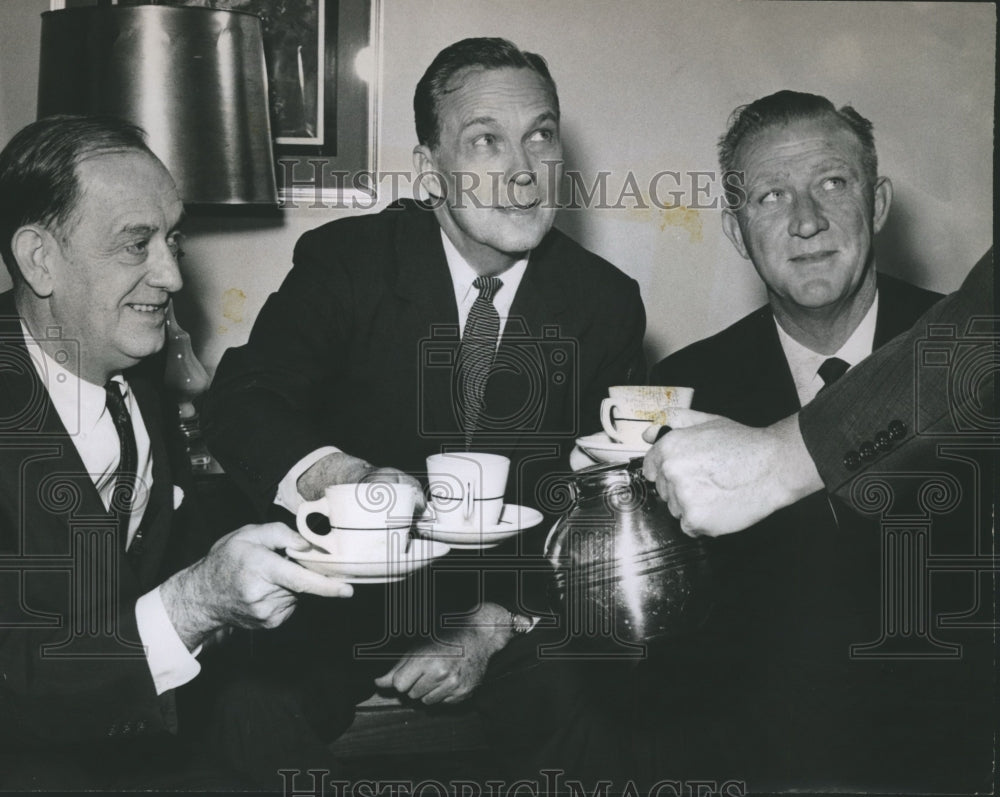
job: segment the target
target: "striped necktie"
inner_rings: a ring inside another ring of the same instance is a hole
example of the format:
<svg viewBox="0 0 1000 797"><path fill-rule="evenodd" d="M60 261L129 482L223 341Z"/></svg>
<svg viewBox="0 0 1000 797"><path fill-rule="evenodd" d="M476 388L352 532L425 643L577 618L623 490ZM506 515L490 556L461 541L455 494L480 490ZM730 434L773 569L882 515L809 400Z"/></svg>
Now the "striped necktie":
<svg viewBox="0 0 1000 797"><path fill-rule="evenodd" d="M131 419L125 400L120 391L118 382L112 380L105 383L106 407L113 421L119 438L120 448L119 464L115 472L115 483L112 493L111 510L117 514L118 527L122 549L127 548L129 524L135 493L138 459L137 446Z"/></svg>
<svg viewBox="0 0 1000 797"><path fill-rule="evenodd" d="M469 312L457 358L456 381L459 418L464 432L466 448L471 445L472 437L477 428L482 410L487 381L496 354L500 325L499 315L492 300L503 284L497 276L475 278L473 286L480 292Z"/></svg>

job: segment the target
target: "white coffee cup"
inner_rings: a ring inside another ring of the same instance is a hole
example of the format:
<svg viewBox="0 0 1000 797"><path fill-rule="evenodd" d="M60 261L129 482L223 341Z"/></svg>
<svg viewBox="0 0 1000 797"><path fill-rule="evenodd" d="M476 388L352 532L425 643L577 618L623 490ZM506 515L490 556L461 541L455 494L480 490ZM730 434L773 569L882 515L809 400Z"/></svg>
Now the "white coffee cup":
<svg viewBox="0 0 1000 797"><path fill-rule="evenodd" d="M662 386L611 386L609 390L609 397L601 402L601 422L605 432L613 441L638 448L647 445L641 435L651 424L668 425L669 409L679 407L690 408L695 390L688 387Z"/></svg>
<svg viewBox="0 0 1000 797"><path fill-rule="evenodd" d="M413 485L372 481L330 486L325 489L323 498L301 503L297 513L297 527L300 534L311 543L343 561L367 562L387 561L390 556L399 556L405 549L419 492ZM326 535L315 534L306 524L306 518L311 512L327 515L331 528Z"/></svg>
<svg viewBox="0 0 1000 797"><path fill-rule="evenodd" d="M449 452L428 456L427 464L429 502L434 514L435 525L451 528L466 528L474 530L496 526L502 513L510 460L506 457L494 454L473 452Z"/></svg>

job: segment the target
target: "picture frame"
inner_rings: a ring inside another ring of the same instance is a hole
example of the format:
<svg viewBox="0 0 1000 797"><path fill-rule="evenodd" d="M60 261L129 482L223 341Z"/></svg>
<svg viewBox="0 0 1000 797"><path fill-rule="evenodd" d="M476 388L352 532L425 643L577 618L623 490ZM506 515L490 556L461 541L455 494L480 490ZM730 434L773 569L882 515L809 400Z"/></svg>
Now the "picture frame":
<svg viewBox="0 0 1000 797"><path fill-rule="evenodd" d="M332 207L372 207L377 200L378 125L381 78L382 0L300 0L292 5L275 0L168 0L168 4L255 12L262 18L271 102L271 117L279 207L286 209ZM51 11L95 4L95 0L50 0ZM133 5L144 0L110 0L115 5Z"/></svg>
<svg viewBox="0 0 1000 797"><path fill-rule="evenodd" d="M276 171L280 208L371 207L377 199L378 127L381 74L382 0L313 0L321 5L322 26L317 25L318 50L323 53L323 79L317 87L317 128L312 136L289 135L285 130L274 130Z"/></svg>

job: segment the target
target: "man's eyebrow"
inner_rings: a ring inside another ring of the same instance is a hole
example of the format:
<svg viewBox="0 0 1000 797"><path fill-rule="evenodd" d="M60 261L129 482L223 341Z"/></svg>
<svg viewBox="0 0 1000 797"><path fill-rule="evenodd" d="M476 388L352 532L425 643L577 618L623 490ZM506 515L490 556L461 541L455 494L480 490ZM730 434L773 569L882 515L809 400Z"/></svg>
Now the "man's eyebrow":
<svg viewBox="0 0 1000 797"><path fill-rule="evenodd" d="M139 224L126 224L118 233L118 237L141 236L149 236L157 232L158 227L153 225Z"/></svg>
<svg viewBox="0 0 1000 797"><path fill-rule="evenodd" d="M551 121L558 123L559 121L559 116L555 111L549 110L538 115L533 122L533 126L536 126L544 122Z"/></svg>
<svg viewBox="0 0 1000 797"><path fill-rule="evenodd" d="M497 124L497 120L493 117L487 116L478 116L480 117L475 117L466 121L462 124L462 131L470 127L481 125L487 126Z"/></svg>
<svg viewBox="0 0 1000 797"><path fill-rule="evenodd" d="M841 170L845 169L856 172L859 171L856 164L849 159L840 157L832 157L821 162L818 167L818 171Z"/></svg>
<svg viewBox="0 0 1000 797"><path fill-rule="evenodd" d="M489 116L478 116L465 121L462 126L462 130L479 125L488 126L498 124L497 118ZM535 117L530 126L535 127L545 122L551 121L558 122L559 118L557 113L551 110L547 110Z"/></svg>

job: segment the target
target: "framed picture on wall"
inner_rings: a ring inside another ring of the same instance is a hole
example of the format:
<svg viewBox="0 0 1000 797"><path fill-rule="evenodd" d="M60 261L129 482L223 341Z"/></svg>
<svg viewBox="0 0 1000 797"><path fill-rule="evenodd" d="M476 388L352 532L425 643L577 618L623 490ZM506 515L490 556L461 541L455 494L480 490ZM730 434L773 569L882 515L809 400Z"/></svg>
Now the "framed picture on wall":
<svg viewBox="0 0 1000 797"><path fill-rule="evenodd" d="M279 202L282 207L370 206L375 202L378 140L378 99L380 82L381 0L166 0L165 4L251 12L261 18L268 77ZM50 0L51 10L98 4L95 0ZM115 0L114 6L142 5L149 0Z"/></svg>

